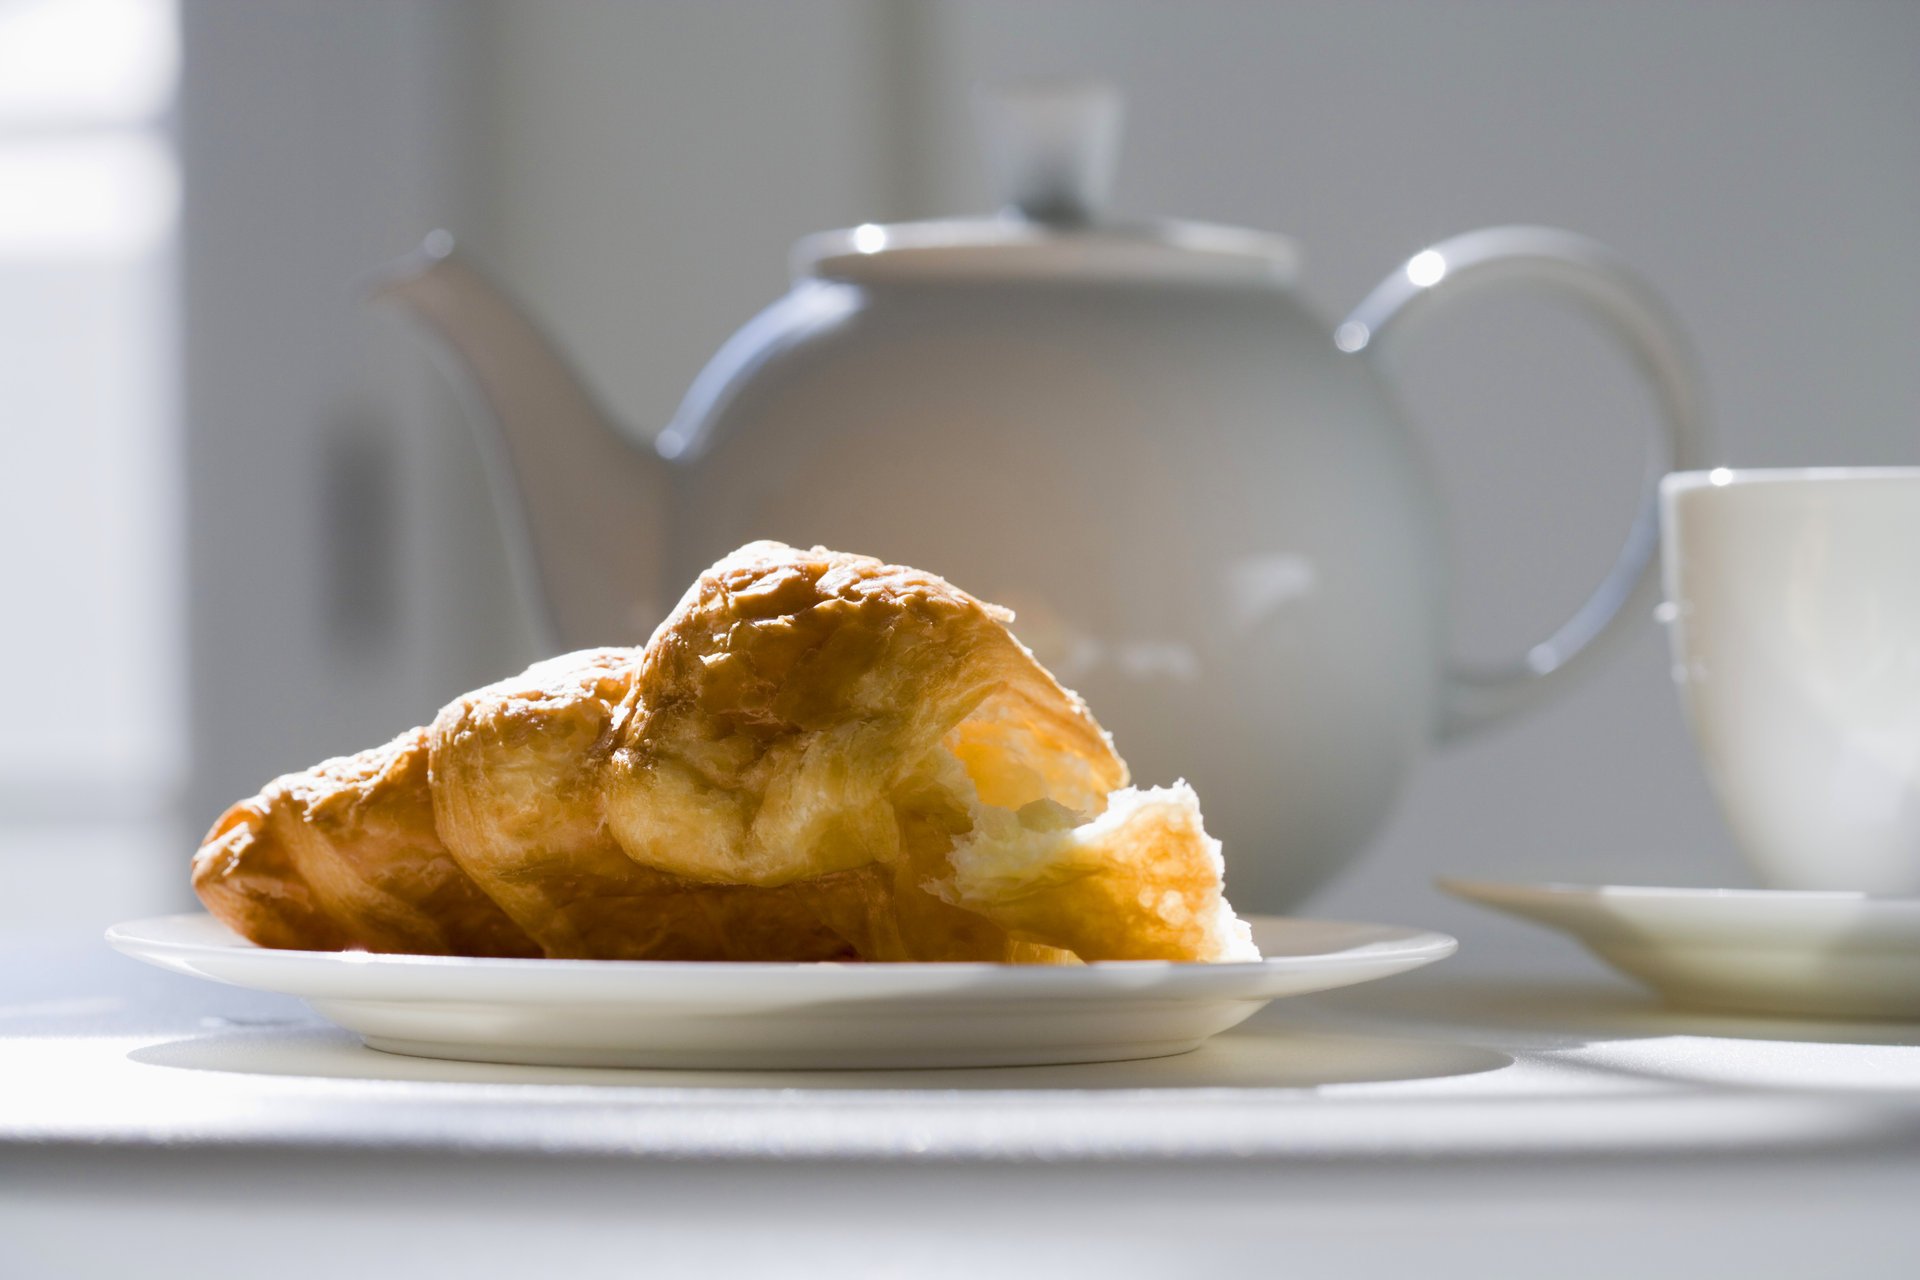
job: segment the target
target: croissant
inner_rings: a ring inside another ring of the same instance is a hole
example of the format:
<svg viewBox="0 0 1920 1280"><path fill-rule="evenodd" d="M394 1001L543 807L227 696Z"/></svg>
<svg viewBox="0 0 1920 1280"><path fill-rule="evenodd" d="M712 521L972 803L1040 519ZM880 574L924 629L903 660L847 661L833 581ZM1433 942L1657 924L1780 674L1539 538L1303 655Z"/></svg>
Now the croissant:
<svg viewBox="0 0 1920 1280"><path fill-rule="evenodd" d="M1053 964L1115 959L1226 960L1258 956L1222 893L1223 861L1189 786L1131 789L1125 765L1083 702L1059 684L1008 631L1011 615L925 572L854 555L760 541L735 551L701 575L643 649L609 648L567 654L455 700L428 725L377 748L277 779L216 821L193 861L193 887L210 912L253 942L270 947L490 956L763 961L987 961Z"/></svg>

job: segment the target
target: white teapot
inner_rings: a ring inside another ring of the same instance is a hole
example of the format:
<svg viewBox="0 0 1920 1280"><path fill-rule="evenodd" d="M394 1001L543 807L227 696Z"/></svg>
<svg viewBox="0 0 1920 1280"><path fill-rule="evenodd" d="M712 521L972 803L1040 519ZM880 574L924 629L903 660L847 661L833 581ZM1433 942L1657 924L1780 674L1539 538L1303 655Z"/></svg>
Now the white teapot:
<svg viewBox="0 0 1920 1280"><path fill-rule="evenodd" d="M867 226L809 236L795 247L792 288L720 348L647 454L608 422L547 341L438 234L384 289L443 336L492 410L491 453L521 566L536 579L558 645L638 643L699 568L756 537L852 550L926 568L1017 612L1016 631L1044 663L1086 697L1144 784L1189 778L1225 848L1236 906L1275 911L1300 900L1368 841L1413 762L1431 745L1531 705L1649 613L1656 534L1652 485L1616 563L1591 597L1559 630L1504 667L1465 671L1444 655L1443 530L1423 458L1394 411L1379 355L1417 321L1484 285L1544 286L1583 306L1623 343L1655 390L1665 421L1658 472L1711 465L1702 397L1680 332L1659 300L1600 246L1567 232L1521 226L1477 231L1425 248L1385 279L1340 326L1327 326L1292 293L1296 247L1278 235L1184 222L1115 223L1100 208L1117 136L1118 101L1100 90L1038 88L997 99L989 131L1008 206L999 217Z"/></svg>

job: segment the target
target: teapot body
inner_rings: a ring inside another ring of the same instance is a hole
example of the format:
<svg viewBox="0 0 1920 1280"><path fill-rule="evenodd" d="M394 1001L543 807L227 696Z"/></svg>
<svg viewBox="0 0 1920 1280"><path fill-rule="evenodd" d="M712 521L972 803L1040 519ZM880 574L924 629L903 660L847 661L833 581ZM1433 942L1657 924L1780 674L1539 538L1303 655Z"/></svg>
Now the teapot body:
<svg viewBox="0 0 1920 1280"><path fill-rule="evenodd" d="M1311 314L1288 288L1299 254L1285 236L1179 220L1120 221L1103 211L1118 142L1119 96L1102 85L1028 84L982 98L988 157L1005 197L999 216L851 227L808 236L795 246L796 285L721 347L649 453L633 449L536 326L437 234L379 287L442 336L490 412L477 420L518 569L556 645L633 643L664 611L666 592L747 540L821 544L921 566L1016 612L1015 632L1098 712L1141 784L1192 781L1226 853L1234 903L1244 911L1285 910L1338 870L1381 824L1407 771L1432 741L1468 734L1539 703L1617 647L1656 597L1657 473L1714 465L1705 402L1685 336L1657 293L1601 244L1553 227L1486 227L1427 246L1382 279L1336 329ZM1491 288L1549 293L1577 307L1628 354L1661 410L1655 465L1614 565L1565 622L1502 664L1462 666L1444 655L1443 540L1435 493L1376 368L1410 329Z"/></svg>
<svg viewBox="0 0 1920 1280"><path fill-rule="evenodd" d="M1202 794L1210 830L1224 842L1236 906L1267 912L1295 904L1366 843L1433 731L1443 629L1442 530L1423 462L1368 363L1337 352L1328 327L1279 286L1037 279L868 285L807 279L716 358L673 428L666 581L687 581L715 557L754 537L840 547L926 568L1016 612L1015 632L1064 683L1086 696L1143 786L1186 777Z"/></svg>

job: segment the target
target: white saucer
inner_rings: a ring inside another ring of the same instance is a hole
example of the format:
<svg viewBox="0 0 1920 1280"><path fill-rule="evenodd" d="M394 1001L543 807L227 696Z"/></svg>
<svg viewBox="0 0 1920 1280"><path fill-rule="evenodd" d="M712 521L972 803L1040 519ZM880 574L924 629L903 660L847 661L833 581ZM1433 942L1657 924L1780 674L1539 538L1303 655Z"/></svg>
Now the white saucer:
<svg viewBox="0 0 1920 1280"><path fill-rule="evenodd" d="M1516 884L1440 878L1436 885L1450 894L1571 933L1600 958L1676 1004L1774 1015L1920 1019L1920 898L1890 898L1847 892Z"/></svg>
<svg viewBox="0 0 1920 1280"><path fill-rule="evenodd" d="M1075 967L938 964L847 965L487 959L272 950L255 947L203 913L128 922L107 931L110 945L147 963L224 983L302 997L323 1016L357 1033L372 1048L416 1056L549 1065L748 1069L946 1067L1111 1061L1179 1054L1240 1023L1275 998L1355 984L1423 966L1452 954L1458 944L1444 934L1386 926L1297 919L1254 919L1262 961L1224 964L1114 962Z"/></svg>

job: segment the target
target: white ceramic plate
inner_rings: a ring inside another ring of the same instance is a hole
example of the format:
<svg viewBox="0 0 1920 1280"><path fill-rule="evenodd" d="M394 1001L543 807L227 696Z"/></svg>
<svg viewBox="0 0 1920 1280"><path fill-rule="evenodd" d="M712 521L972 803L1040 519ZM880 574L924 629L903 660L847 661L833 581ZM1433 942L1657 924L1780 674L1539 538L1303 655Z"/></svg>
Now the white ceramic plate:
<svg viewBox="0 0 1920 1280"><path fill-rule="evenodd" d="M321 1015L357 1033L372 1048L417 1056L554 1065L751 1069L945 1067L1109 1061L1179 1054L1240 1023L1275 998L1355 984L1419 967L1450 955L1458 944L1447 935L1388 926L1294 919L1255 919L1255 935L1266 959L1245 963L1110 962L1080 967L1029 967L971 963L864 965L486 959L268 950L245 941L205 914L126 922L107 931L110 945L150 964L230 984L302 997Z"/></svg>
<svg viewBox="0 0 1920 1280"><path fill-rule="evenodd" d="M1572 934L1601 959L1677 1004L1778 1015L1920 1019L1920 898L1890 898L1847 892L1518 884L1443 878L1436 882L1445 892Z"/></svg>

